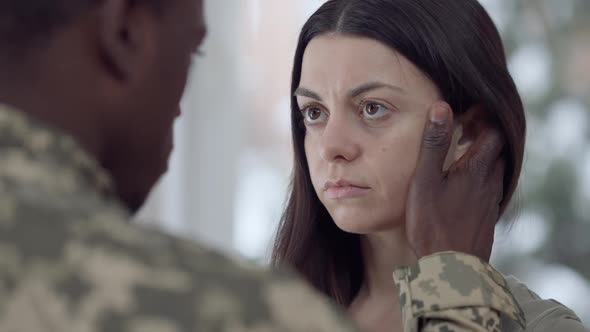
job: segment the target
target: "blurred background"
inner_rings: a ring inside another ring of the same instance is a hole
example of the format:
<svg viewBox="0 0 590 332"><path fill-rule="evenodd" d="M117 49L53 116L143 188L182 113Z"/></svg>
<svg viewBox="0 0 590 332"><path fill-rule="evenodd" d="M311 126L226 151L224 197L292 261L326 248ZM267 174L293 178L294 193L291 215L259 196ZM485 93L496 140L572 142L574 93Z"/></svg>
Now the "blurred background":
<svg viewBox="0 0 590 332"><path fill-rule="evenodd" d="M291 155L289 113L289 88L291 64L299 30L307 17L321 5L322 0L279 1L275 0L205 0L209 33L201 57L196 58L192 76L183 104L183 115L177 124L175 150L172 157L169 174L163 179L138 217L141 223L151 224L174 234L203 241L230 254L239 254L264 263L268 261L273 236L284 205L291 167ZM586 324L590 326L590 143L590 0L480 0L496 23L503 37L512 73L526 106L528 125L527 146L523 173L515 206L498 228L492 263L504 273L515 275L543 297L555 299L574 309Z"/></svg>

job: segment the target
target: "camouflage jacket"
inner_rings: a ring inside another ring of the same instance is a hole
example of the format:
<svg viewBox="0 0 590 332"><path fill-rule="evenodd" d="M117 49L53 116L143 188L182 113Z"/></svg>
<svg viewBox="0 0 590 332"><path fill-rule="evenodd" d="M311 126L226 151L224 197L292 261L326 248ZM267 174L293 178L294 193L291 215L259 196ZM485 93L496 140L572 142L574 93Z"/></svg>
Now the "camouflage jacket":
<svg viewBox="0 0 590 332"><path fill-rule="evenodd" d="M481 331L503 331L550 332L555 331L588 332L574 312L556 301L542 299L514 277L505 277L488 264L473 256L452 252L445 252L422 258L417 265L398 269L394 272L394 279L400 293L400 301L405 332L430 331L444 332Z"/></svg>
<svg viewBox="0 0 590 332"><path fill-rule="evenodd" d="M191 242L135 226L128 222L130 215L117 199L109 176L69 137L5 106L0 106L0 332L58 331L63 332L119 332L258 331L357 331L344 314L288 273L263 269L236 259L230 259ZM393 275L400 291L405 331L498 331L502 325L504 331L522 331L523 313L501 274L471 256L455 253L443 253L422 259L416 267L398 269ZM533 318L543 317L551 311L551 322L570 323L573 331L580 326L572 312L559 314L540 299ZM532 299L532 293L523 291L523 298ZM543 318L534 321L541 327Z"/></svg>

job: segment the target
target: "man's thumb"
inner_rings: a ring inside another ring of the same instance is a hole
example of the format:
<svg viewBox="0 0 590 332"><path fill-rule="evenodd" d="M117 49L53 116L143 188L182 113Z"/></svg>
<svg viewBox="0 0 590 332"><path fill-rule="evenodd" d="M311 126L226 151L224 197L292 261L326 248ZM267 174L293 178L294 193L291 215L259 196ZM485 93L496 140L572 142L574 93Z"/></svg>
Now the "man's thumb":
<svg viewBox="0 0 590 332"><path fill-rule="evenodd" d="M443 102L434 103L429 112L429 120L425 127L415 178L416 181L425 181L429 183L442 177L444 163L452 140L453 116L449 106Z"/></svg>

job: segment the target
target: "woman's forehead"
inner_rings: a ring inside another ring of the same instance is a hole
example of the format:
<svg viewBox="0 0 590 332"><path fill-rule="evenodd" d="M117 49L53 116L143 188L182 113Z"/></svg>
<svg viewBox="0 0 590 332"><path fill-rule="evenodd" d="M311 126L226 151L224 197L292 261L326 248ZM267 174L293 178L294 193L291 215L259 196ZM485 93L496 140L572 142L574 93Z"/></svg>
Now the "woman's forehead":
<svg viewBox="0 0 590 332"><path fill-rule="evenodd" d="M360 85L370 82L379 82L398 87L403 90L419 95L431 95L437 91L436 86L413 64L403 56L388 46L376 40L369 38L339 34L328 34L319 36L311 40L305 51L303 59L300 86L314 91L318 94L349 91Z"/></svg>

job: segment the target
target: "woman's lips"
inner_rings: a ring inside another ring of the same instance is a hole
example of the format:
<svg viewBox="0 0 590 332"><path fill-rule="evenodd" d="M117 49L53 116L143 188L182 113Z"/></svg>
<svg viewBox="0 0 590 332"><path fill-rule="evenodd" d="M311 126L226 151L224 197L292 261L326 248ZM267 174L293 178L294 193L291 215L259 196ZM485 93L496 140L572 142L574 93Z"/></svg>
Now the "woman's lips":
<svg viewBox="0 0 590 332"><path fill-rule="evenodd" d="M343 180L337 181L327 181L324 187L325 194L328 199L337 199L352 198L361 196L367 193L371 189L369 188L355 185Z"/></svg>

